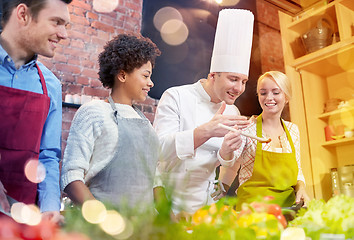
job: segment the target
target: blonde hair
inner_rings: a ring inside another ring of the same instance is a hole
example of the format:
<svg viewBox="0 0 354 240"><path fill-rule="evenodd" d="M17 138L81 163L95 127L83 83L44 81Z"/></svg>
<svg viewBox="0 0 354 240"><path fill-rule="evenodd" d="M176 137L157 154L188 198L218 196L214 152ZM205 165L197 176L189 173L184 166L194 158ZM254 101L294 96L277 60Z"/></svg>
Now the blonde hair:
<svg viewBox="0 0 354 240"><path fill-rule="evenodd" d="M259 90L260 83L264 78L269 77L273 79L279 87L284 93L287 99L290 100L292 97L292 90L291 83L289 79L284 73L277 71L269 71L265 73L258 78L257 87L257 92L258 94Z"/></svg>

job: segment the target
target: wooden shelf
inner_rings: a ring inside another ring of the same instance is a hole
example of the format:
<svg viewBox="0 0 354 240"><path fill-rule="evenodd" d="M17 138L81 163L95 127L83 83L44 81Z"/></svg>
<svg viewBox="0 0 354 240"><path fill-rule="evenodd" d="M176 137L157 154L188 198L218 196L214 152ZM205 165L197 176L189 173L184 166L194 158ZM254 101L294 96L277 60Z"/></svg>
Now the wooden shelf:
<svg viewBox="0 0 354 240"><path fill-rule="evenodd" d="M354 137L350 137L352 138L344 138L342 139L329 141L322 144L323 147L334 147L346 145L353 144L354 142Z"/></svg>
<svg viewBox="0 0 354 240"><path fill-rule="evenodd" d="M350 9L354 10L354 1L350 0L342 0L341 3L344 7L345 6Z"/></svg>
<svg viewBox="0 0 354 240"><path fill-rule="evenodd" d="M325 121L330 117L333 116L338 116L343 113L345 112L349 112L354 111L354 106L348 106L350 107L345 107L329 112L321 114L318 118Z"/></svg>
<svg viewBox="0 0 354 240"><path fill-rule="evenodd" d="M281 36L282 35L285 70L292 82L294 100L290 105L291 120L298 125L301 139L301 156L304 174L305 178L309 183L307 189L316 198L322 198L327 200L332 196L331 189L327 186L331 184L330 173L331 168L338 167L344 164L354 164L354 137L325 141L324 127L333 126L336 132L340 132L342 127L353 129L354 111L353 104L334 111L321 114L323 107L329 99L341 99L345 101L351 101L354 97L354 87L353 83L354 71L354 0L335 0L328 4L312 8L295 17L290 16L279 12ZM317 24L322 18L327 19L333 23L333 27L337 42L311 53L305 54L305 48L300 37L311 29L316 28Z"/></svg>
<svg viewBox="0 0 354 240"><path fill-rule="evenodd" d="M288 29L302 34L304 33L304 29L309 26L309 23L315 24L315 21L317 24L318 19L324 16L324 15L329 16L334 20L335 18L335 10L334 8L335 2L332 2L331 4L325 5L314 10L307 11L304 13L299 15L297 19L288 25ZM305 28L303 27L306 26Z"/></svg>
<svg viewBox="0 0 354 240"><path fill-rule="evenodd" d="M354 36L349 39L331 45L312 53L306 55L302 57L295 59L291 65L292 67L310 72L322 76L331 76L354 68L354 63L353 59L354 53Z"/></svg>

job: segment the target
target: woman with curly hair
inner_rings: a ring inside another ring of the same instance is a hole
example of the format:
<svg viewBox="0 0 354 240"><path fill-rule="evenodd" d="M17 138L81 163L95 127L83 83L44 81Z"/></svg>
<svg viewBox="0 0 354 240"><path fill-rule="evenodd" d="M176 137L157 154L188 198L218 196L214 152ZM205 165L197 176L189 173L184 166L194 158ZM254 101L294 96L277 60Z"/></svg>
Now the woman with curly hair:
<svg viewBox="0 0 354 240"><path fill-rule="evenodd" d="M150 89L154 85L151 79L152 70L156 57L160 55L160 51L150 39L139 36L120 34L108 43L99 57L99 78L103 85L111 90L111 94L106 101L92 101L81 106L73 119L64 155L61 179L61 187L74 203L81 204L86 200L93 199L111 203L121 208L131 208L138 207L149 208L153 202L153 187L156 165L158 158L158 138L149 121L133 104L145 100Z"/></svg>

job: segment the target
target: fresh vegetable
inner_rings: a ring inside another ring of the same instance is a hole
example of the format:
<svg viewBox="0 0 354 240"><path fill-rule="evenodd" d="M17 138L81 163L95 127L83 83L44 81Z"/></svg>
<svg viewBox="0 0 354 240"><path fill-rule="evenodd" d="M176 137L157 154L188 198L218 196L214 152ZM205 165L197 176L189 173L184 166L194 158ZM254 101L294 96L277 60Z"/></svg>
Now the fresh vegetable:
<svg viewBox="0 0 354 240"><path fill-rule="evenodd" d="M224 199L212 205L203 207L194 213L192 217L192 229L196 239L201 239L199 234L203 231L209 231L210 235L213 229L216 231L218 239L233 239L233 236L237 236L237 239L279 239L281 232L286 225L286 220L282 214L280 206L273 204L269 204L266 202L253 202L249 204L244 204L241 211L238 215L234 209L236 201L231 203Z"/></svg>
<svg viewBox="0 0 354 240"><path fill-rule="evenodd" d="M204 207L196 211L192 216L192 224L197 225L204 223L207 224L221 224L226 221L231 225L232 223L236 222L237 216L237 214L235 210L231 207L227 205L220 206L218 206L214 203L209 206Z"/></svg>
<svg viewBox="0 0 354 240"><path fill-rule="evenodd" d="M124 233L117 235L110 235L103 231L99 224L93 224L86 221L80 208L75 207L64 212L66 224L61 228L48 222L42 222L38 225L32 226L17 223L7 218L0 218L0 239L24 240L44 240L48 239L55 240L97 240L138 239L171 240L179 239L190 240L216 239L229 240L241 239L246 240L264 239L273 240L303 240L307 236L314 240L319 240L322 233L345 234L346 239L354 239L354 199L347 196L339 196L333 198L326 203L321 200L314 200L308 203L308 210L301 209L296 219L290 223L290 227L284 228L286 222L279 206L264 200L242 205L242 212L236 213L234 209L237 202L237 198L224 198L215 204L203 207L193 214L191 222L172 222L169 215L170 209L170 204L166 205L166 214L146 213L127 214L120 212L124 216L125 228ZM115 209L111 206L105 205L108 210Z"/></svg>
<svg viewBox="0 0 354 240"><path fill-rule="evenodd" d="M0 239L3 240L75 240L90 240L88 237L81 233L65 233L60 231L59 226L50 221L43 220L38 224L33 226L24 224L17 223L12 219L8 217L0 217Z"/></svg>
<svg viewBox="0 0 354 240"><path fill-rule="evenodd" d="M306 236L310 236L314 240L319 240L322 233L341 234L345 234L346 239L354 239L354 198L344 195L340 195L332 198L326 203L325 201L321 200L313 200L308 203L307 209L301 209L298 214L298 215L294 220L290 222L290 226L299 227L305 229Z"/></svg>
<svg viewBox="0 0 354 240"><path fill-rule="evenodd" d="M242 205L242 209L240 213L241 217L243 215L251 214L252 212L265 213L269 214L274 216L284 228L287 226L287 222L283 214L282 215L282 210L280 206L278 204L270 203L273 199L273 197L269 196L267 196L263 198L263 202L253 202L249 204L245 203Z"/></svg>
<svg viewBox="0 0 354 240"><path fill-rule="evenodd" d="M280 206L276 204L269 204L268 207L268 211L266 211L270 214L272 214L276 216L281 215L282 215L282 210Z"/></svg>

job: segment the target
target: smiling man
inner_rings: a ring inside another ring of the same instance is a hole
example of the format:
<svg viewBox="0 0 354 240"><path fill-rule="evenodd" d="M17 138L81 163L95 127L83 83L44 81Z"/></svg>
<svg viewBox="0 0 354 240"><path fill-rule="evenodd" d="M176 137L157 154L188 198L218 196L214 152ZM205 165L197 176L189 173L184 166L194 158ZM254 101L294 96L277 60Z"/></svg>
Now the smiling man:
<svg viewBox="0 0 354 240"><path fill-rule="evenodd" d="M154 125L160 140L164 161L159 162L159 169L165 182L165 187L173 190L172 200L173 204L173 210L175 214L184 213L191 214L204 205L214 202L210 195L214 188L215 172L217 166L221 164L225 166L232 166L236 155L233 150L241 147L242 141L239 131L231 132L218 126L218 122L239 129L246 127L249 123L246 117L240 116L240 112L234 104L235 100L244 92L248 77L253 31L254 16L250 11L237 9L225 9L220 12L216 32L210 72L207 79L202 79L194 84L170 88L164 92L157 108ZM156 186L155 191L157 196L160 188Z"/></svg>
<svg viewBox="0 0 354 240"><path fill-rule="evenodd" d="M44 217L56 222L60 220L59 162L61 151L61 122L62 118L61 99L61 84L54 74L43 65L37 61L37 55L42 55L48 57L53 57L56 46L60 40L67 38L66 25L69 21L69 14L67 6L72 0L2 0L3 13L1 21L3 31L0 36L0 155L0 204L5 211L9 211L10 206L5 194L26 204L37 203ZM29 181L24 174L24 168L28 160L38 160L46 169L45 180L37 184Z"/></svg>

